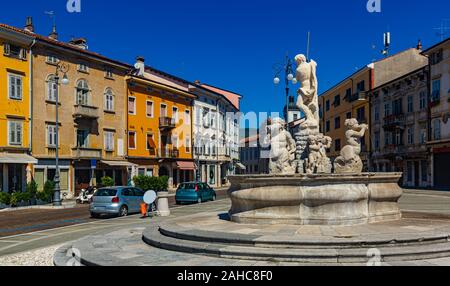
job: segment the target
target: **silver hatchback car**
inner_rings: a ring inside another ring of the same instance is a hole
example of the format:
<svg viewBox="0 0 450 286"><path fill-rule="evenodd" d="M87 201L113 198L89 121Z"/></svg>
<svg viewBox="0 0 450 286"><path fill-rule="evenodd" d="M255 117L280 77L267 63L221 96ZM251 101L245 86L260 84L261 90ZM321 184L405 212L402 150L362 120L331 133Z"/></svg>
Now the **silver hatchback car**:
<svg viewBox="0 0 450 286"><path fill-rule="evenodd" d="M102 188L96 191L93 196L90 205L90 212L92 217L96 218L102 215L111 215L126 216L132 213L140 213L140 205L144 202L143 197L145 192L138 188L134 187L110 187L108 188Z"/></svg>

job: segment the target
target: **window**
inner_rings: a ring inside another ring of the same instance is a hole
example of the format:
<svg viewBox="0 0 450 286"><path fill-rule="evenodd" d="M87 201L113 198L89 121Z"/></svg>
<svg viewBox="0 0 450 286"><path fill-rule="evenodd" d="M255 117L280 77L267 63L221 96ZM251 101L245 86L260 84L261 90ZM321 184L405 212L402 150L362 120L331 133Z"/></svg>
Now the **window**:
<svg viewBox="0 0 450 286"><path fill-rule="evenodd" d="M178 108L177 107L173 107L172 110L172 117L174 120L176 125L177 124L179 123L179 121Z"/></svg>
<svg viewBox="0 0 450 286"><path fill-rule="evenodd" d="M334 121L335 129L339 129L340 127L340 122L341 124L340 119L340 117L336 117Z"/></svg>
<svg viewBox="0 0 450 286"><path fill-rule="evenodd" d="M12 44L5 43L4 46L4 55L7 56L18 59L25 60L27 59L27 50L15 45L10 45Z"/></svg>
<svg viewBox="0 0 450 286"><path fill-rule="evenodd" d="M421 181L423 182L427 182L428 180L428 165L427 161L423 160L422 160L420 164L421 164Z"/></svg>
<svg viewBox="0 0 450 286"><path fill-rule="evenodd" d="M380 148L380 132L375 132L375 140L374 144L375 150L379 150Z"/></svg>
<svg viewBox="0 0 450 286"><path fill-rule="evenodd" d="M128 97L128 113L132 115L136 115L136 98L132 97Z"/></svg>
<svg viewBox="0 0 450 286"><path fill-rule="evenodd" d="M88 140L89 136L89 134L87 130L77 130L77 147L82 148L88 148L89 144Z"/></svg>
<svg viewBox="0 0 450 286"><path fill-rule="evenodd" d="M407 132L408 140L408 144L410 145L414 144L414 127L409 127L411 128L408 128Z"/></svg>
<svg viewBox="0 0 450 286"><path fill-rule="evenodd" d="M146 102L146 116L149 118L153 118L154 114L154 111L153 102L148 100Z"/></svg>
<svg viewBox="0 0 450 286"><path fill-rule="evenodd" d="M422 91L421 93L420 91L420 109L423 110L427 107L427 99L426 92Z"/></svg>
<svg viewBox="0 0 450 286"><path fill-rule="evenodd" d="M328 111L330 110L330 101L328 100L326 100L325 106L325 110Z"/></svg>
<svg viewBox="0 0 450 286"><path fill-rule="evenodd" d="M432 81L432 101L438 101L440 99L441 89L441 80L439 79Z"/></svg>
<svg viewBox="0 0 450 286"><path fill-rule="evenodd" d="M433 123L433 139L436 140L440 140L441 138L441 123L440 119L436 119Z"/></svg>
<svg viewBox="0 0 450 286"><path fill-rule="evenodd" d="M413 162L409 161L407 163L407 180L408 182L412 182L413 180Z"/></svg>
<svg viewBox="0 0 450 286"><path fill-rule="evenodd" d="M128 134L128 141L129 149L136 149L136 132L132 131L131 130Z"/></svg>
<svg viewBox="0 0 450 286"><path fill-rule="evenodd" d="M346 117L347 119L351 119L352 117L352 112L348 112L347 114L346 112Z"/></svg>
<svg viewBox="0 0 450 286"><path fill-rule="evenodd" d="M422 144L426 144L427 140L427 132L426 128L423 128L421 131L420 143Z"/></svg>
<svg viewBox="0 0 450 286"><path fill-rule="evenodd" d="M109 88L108 88L105 93L105 110L108 111L114 111L114 95L111 89Z"/></svg>
<svg viewBox="0 0 450 286"><path fill-rule="evenodd" d="M22 145L23 124L23 122L19 121L10 121L8 122L9 134L9 145Z"/></svg>
<svg viewBox="0 0 450 286"><path fill-rule="evenodd" d="M374 111L374 117L375 121L379 121L380 119L380 108L379 106L375 106Z"/></svg>
<svg viewBox="0 0 450 286"><path fill-rule="evenodd" d="M83 63L84 64L79 64L78 67L78 71L80 72L87 73L89 72L89 68L88 65Z"/></svg>
<svg viewBox="0 0 450 286"><path fill-rule="evenodd" d="M161 117L167 117L167 106L165 104L161 104L161 110L160 114L161 112Z"/></svg>
<svg viewBox="0 0 450 286"><path fill-rule="evenodd" d="M357 109L357 119L359 123L364 122L366 121L365 112L365 107L362 107Z"/></svg>
<svg viewBox="0 0 450 286"><path fill-rule="evenodd" d="M57 142L57 136L56 125L47 125L47 146L50 147L55 147Z"/></svg>
<svg viewBox="0 0 450 286"><path fill-rule="evenodd" d="M408 96L408 113L414 112L413 98L412 96Z"/></svg>
<svg viewBox="0 0 450 286"><path fill-rule="evenodd" d="M195 123L196 125L200 125L201 123L202 114L203 112L201 107L196 107L195 110Z"/></svg>
<svg viewBox="0 0 450 286"><path fill-rule="evenodd" d="M172 145L174 149L178 149L179 147L179 140L178 135L173 135L172 140Z"/></svg>
<svg viewBox="0 0 450 286"><path fill-rule="evenodd" d="M393 109L394 115L399 115L403 114L403 110L402 99L400 98L398 99L393 101Z"/></svg>
<svg viewBox="0 0 450 286"><path fill-rule="evenodd" d="M186 138L185 143L185 147L186 153L191 153L191 140L188 136L188 138Z"/></svg>
<svg viewBox="0 0 450 286"><path fill-rule="evenodd" d="M403 140L402 131L397 131L395 134L395 144L399 146L403 145Z"/></svg>
<svg viewBox="0 0 450 286"><path fill-rule="evenodd" d="M384 108L385 117L387 117L391 115L391 107L390 103L385 103Z"/></svg>
<svg viewBox="0 0 450 286"><path fill-rule="evenodd" d="M56 98L58 94L58 86L56 82L55 77L54 75L50 75L47 80L47 93L46 91L47 96L47 100L52 102L56 102Z"/></svg>
<svg viewBox="0 0 450 286"><path fill-rule="evenodd" d="M104 142L105 150L109 152L115 151L114 150L114 132L109 131L105 131L104 134Z"/></svg>
<svg viewBox="0 0 450 286"><path fill-rule="evenodd" d="M105 78L109 79L113 79L113 73L111 69L107 68L105 70Z"/></svg>
<svg viewBox="0 0 450 286"><path fill-rule="evenodd" d="M46 57L46 63L50 64L55 65L59 63L59 59L57 57L50 55Z"/></svg>
<svg viewBox="0 0 450 286"><path fill-rule="evenodd" d="M350 88L346 90L346 93L345 98L347 101L351 100L352 93L352 89Z"/></svg>
<svg viewBox="0 0 450 286"><path fill-rule="evenodd" d="M335 142L335 151L337 152L341 151L341 141L340 139L336 139Z"/></svg>
<svg viewBox="0 0 450 286"><path fill-rule="evenodd" d="M325 128L326 132L329 132L330 130L330 124L331 126L329 119L327 122L326 120L326 124Z"/></svg>
<svg viewBox="0 0 450 286"><path fill-rule="evenodd" d="M89 103L89 92L90 92L88 84L86 80L79 80L77 84L76 91L77 96L76 101L77 105L83 105L87 106Z"/></svg>
<svg viewBox="0 0 450 286"><path fill-rule="evenodd" d="M365 91L365 82L364 80L362 81L357 84L357 92L360 92Z"/></svg>
<svg viewBox="0 0 450 286"><path fill-rule="evenodd" d="M334 102L333 103L335 107L340 106L340 95L336 95L334 98Z"/></svg>
<svg viewBox="0 0 450 286"><path fill-rule="evenodd" d="M190 110L185 110L185 124L190 125L191 123L191 117Z"/></svg>
<svg viewBox="0 0 450 286"><path fill-rule="evenodd" d="M147 145L147 150L154 151L155 151L156 147L156 145L154 141L153 134L149 133L147 133L147 141L146 139Z"/></svg>
<svg viewBox="0 0 450 286"><path fill-rule="evenodd" d="M23 85L22 76L11 74L9 74L9 98L12 99L21 100L22 98Z"/></svg>

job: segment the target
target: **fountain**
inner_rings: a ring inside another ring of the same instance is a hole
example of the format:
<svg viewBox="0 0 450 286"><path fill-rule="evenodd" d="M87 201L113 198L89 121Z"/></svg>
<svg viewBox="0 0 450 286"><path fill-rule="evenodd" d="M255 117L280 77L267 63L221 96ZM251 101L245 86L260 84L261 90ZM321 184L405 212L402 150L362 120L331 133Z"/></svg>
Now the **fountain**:
<svg viewBox="0 0 450 286"><path fill-rule="evenodd" d="M320 133L319 128L318 84L316 73L317 64L313 61L307 62L303 55L298 55L295 59L298 65L296 76L301 85L298 94L297 104L305 115L305 120L300 124L294 140L286 129L284 120L277 118L270 121L267 132L271 147L270 162L270 175L240 176L233 176L229 178L232 184L229 195L233 204L229 213L232 221L239 223L313 225L350 225L397 220L402 219L398 201L403 193L398 184L402 173L362 173L363 164L360 158L361 148L360 141L368 129L367 125L358 123L357 119L349 119L345 121L347 144L341 151L341 155L334 161L334 168L325 151L331 147L332 139Z"/></svg>

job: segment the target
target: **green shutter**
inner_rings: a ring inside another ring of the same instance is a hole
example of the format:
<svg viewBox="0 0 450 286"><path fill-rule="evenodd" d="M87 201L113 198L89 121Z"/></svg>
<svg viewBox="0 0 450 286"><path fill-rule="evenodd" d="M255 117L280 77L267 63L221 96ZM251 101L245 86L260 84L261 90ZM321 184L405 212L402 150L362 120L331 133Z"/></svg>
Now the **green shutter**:
<svg viewBox="0 0 450 286"><path fill-rule="evenodd" d="M43 191L44 183L44 169L37 169L35 170L34 179L38 186L38 191Z"/></svg>

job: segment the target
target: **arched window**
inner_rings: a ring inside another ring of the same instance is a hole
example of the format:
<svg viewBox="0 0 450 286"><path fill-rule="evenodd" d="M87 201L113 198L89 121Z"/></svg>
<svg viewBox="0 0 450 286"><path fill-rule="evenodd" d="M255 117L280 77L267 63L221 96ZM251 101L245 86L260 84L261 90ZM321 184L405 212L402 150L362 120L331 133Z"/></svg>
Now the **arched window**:
<svg viewBox="0 0 450 286"><path fill-rule="evenodd" d="M105 110L108 111L114 111L114 95L112 89L108 88L105 92Z"/></svg>
<svg viewBox="0 0 450 286"><path fill-rule="evenodd" d="M86 80L80 80L77 82L76 91L76 101L77 105L89 105L89 92L90 92L88 84Z"/></svg>
<svg viewBox="0 0 450 286"><path fill-rule="evenodd" d="M47 100L50 101L55 102L58 94L58 86L55 80L55 76L53 75L49 75L47 78L46 90Z"/></svg>

